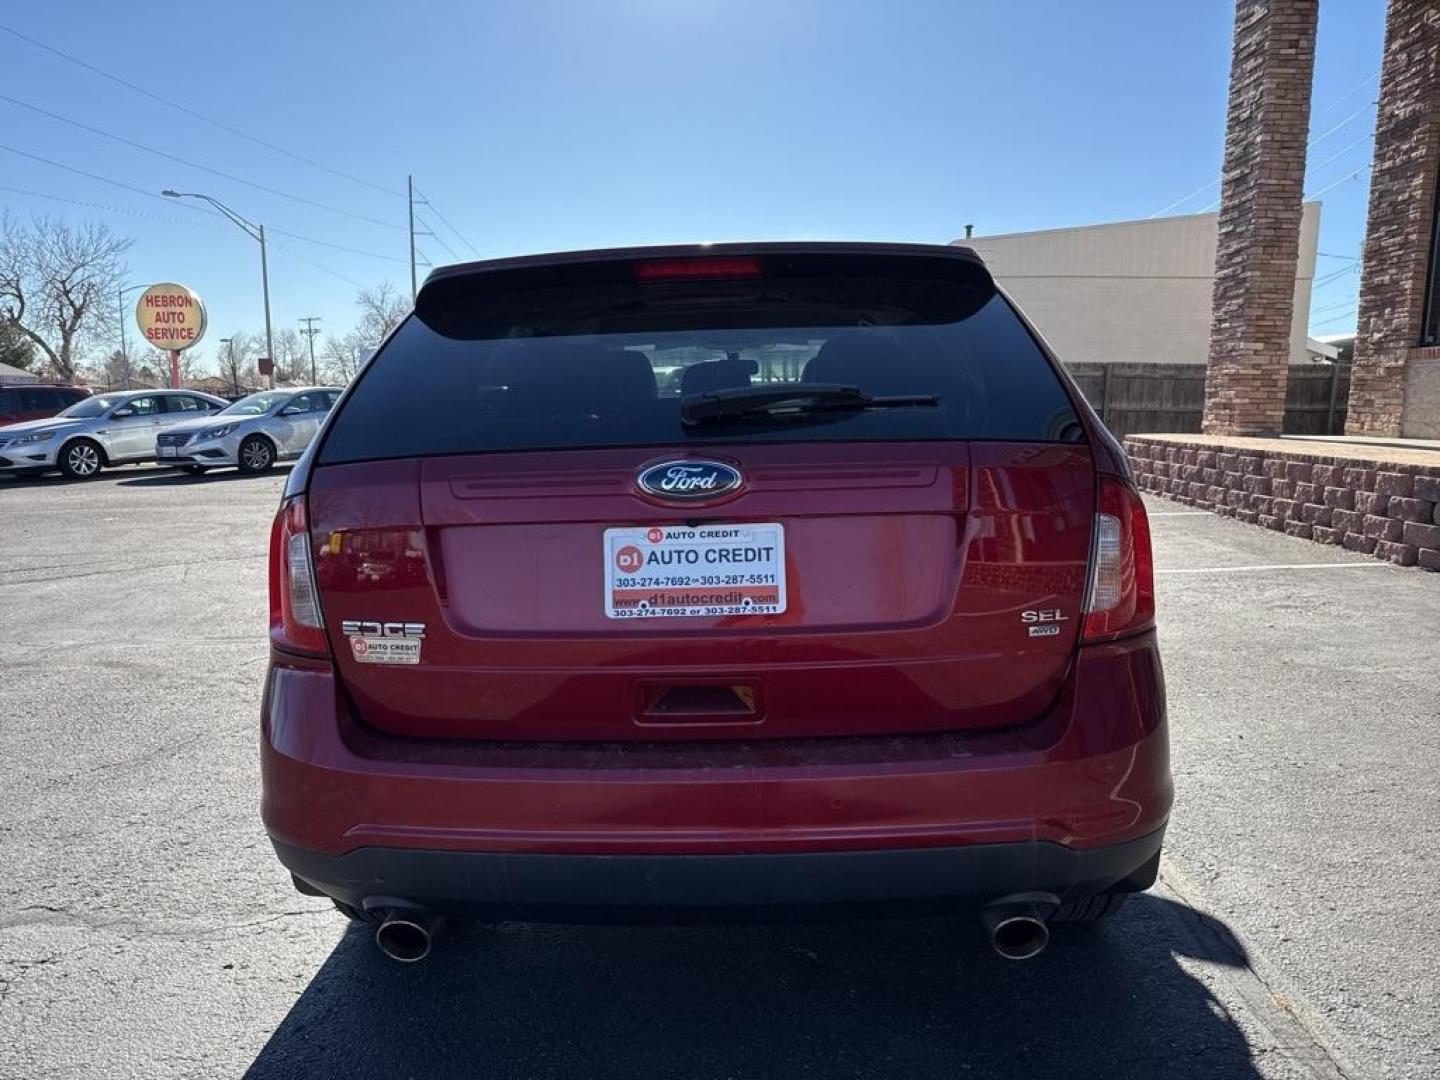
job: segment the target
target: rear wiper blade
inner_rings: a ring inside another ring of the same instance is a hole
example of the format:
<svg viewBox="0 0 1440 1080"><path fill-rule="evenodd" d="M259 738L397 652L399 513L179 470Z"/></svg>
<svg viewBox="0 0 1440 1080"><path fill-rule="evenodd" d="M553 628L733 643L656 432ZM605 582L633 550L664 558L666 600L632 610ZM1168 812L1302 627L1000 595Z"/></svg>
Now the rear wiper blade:
<svg viewBox="0 0 1440 1080"><path fill-rule="evenodd" d="M682 423L691 426L734 419L762 417L780 420L799 418L820 414L868 410L872 409L938 406L939 398L933 395L900 395L878 396L867 394L857 386L796 382L716 390L683 398L680 411Z"/></svg>

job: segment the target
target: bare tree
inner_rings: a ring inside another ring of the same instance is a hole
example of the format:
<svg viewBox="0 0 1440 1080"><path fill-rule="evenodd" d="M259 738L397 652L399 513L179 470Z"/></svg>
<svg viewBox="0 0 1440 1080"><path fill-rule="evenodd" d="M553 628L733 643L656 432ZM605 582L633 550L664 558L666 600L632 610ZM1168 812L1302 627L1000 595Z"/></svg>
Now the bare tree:
<svg viewBox="0 0 1440 1080"><path fill-rule="evenodd" d="M411 306L409 301L403 298L390 282L383 282L374 288L361 290L357 295L356 301L361 313L357 331L362 341L368 343L372 350L408 313Z"/></svg>
<svg viewBox="0 0 1440 1080"><path fill-rule="evenodd" d="M353 331L342 336L327 335L317 357L321 370L322 378L328 383L335 385L345 385L355 376L359 367L368 357L370 350L363 343L359 332Z"/></svg>
<svg viewBox="0 0 1440 1080"><path fill-rule="evenodd" d="M139 372L130 356L116 349L106 354L102 363L85 373L88 378L96 387L108 390L132 387Z"/></svg>
<svg viewBox="0 0 1440 1080"><path fill-rule="evenodd" d="M0 321L39 348L46 366L62 379L74 380L87 344L114 329L115 308L112 302L124 272L122 257L132 241L115 236L105 225L93 222L77 228L55 218L39 217L24 226L6 215L0 218Z"/></svg>
<svg viewBox="0 0 1440 1080"><path fill-rule="evenodd" d="M170 360L168 351L146 348L143 353L132 361L132 370L140 373L148 385L159 387L169 386L170 374ZM193 347L180 352L179 374L182 383L198 376L203 363L203 354L197 349Z"/></svg>
<svg viewBox="0 0 1440 1080"><path fill-rule="evenodd" d="M275 376L278 383L309 383L309 358L308 345L296 329L285 326L274 333L275 367Z"/></svg>
<svg viewBox="0 0 1440 1080"><path fill-rule="evenodd" d="M236 332L228 340L217 347L217 358L220 375L230 384L231 391L237 396L241 395L259 379L256 359L263 353L263 336Z"/></svg>

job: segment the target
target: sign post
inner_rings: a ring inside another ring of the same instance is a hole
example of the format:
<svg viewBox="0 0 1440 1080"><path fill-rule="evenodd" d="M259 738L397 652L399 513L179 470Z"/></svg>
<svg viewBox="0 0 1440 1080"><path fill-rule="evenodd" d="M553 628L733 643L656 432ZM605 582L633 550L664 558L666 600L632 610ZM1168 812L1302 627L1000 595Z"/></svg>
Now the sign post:
<svg viewBox="0 0 1440 1080"><path fill-rule="evenodd" d="M170 361L170 386L178 389L180 381L180 352L201 342L206 329L207 319L205 308L199 296L186 286L170 283L160 283L145 289L137 300L136 320L142 336L154 347L168 352Z"/></svg>

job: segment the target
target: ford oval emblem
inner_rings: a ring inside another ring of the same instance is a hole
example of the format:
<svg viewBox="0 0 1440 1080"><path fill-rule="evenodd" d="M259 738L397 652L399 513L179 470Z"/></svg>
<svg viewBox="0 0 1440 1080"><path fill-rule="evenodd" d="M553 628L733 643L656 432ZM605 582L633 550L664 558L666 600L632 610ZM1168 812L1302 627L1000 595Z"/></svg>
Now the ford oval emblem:
<svg viewBox="0 0 1440 1080"><path fill-rule="evenodd" d="M738 470L724 463L704 460L683 460L662 462L644 469L637 478L638 487L646 494L663 500L679 502L692 502L713 499L734 491L741 486L742 478Z"/></svg>

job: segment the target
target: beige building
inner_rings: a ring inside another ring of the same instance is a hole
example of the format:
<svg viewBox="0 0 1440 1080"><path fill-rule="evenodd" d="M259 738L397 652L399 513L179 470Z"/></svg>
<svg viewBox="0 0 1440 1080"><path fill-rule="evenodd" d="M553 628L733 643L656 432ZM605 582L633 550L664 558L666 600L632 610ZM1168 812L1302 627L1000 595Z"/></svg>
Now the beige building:
<svg viewBox="0 0 1440 1080"><path fill-rule="evenodd" d="M1217 248L1218 214L1199 214L993 236L973 236L953 243L973 248L985 260L995 278L1019 304L1064 361L1071 364L1104 362L1207 364L1212 318L1212 291ZM1315 271L1320 204L1310 201L1303 209L1291 336L1291 364L1311 362L1307 339L1311 289Z"/></svg>

